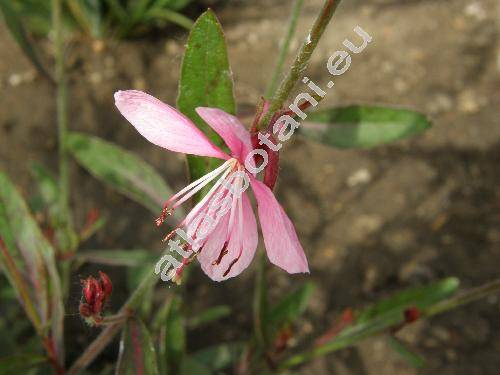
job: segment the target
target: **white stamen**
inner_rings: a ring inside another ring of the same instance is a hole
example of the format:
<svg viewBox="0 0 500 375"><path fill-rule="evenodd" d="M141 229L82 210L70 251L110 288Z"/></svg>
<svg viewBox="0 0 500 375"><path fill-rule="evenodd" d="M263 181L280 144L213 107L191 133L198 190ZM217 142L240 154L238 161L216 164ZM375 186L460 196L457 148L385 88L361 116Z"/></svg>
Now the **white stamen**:
<svg viewBox="0 0 500 375"><path fill-rule="evenodd" d="M211 172L203 176L197 180L193 182L184 188L173 196L167 201L166 206L182 196L186 193L188 193L186 199L186 195L174 204L172 208L177 207L201 189L227 169L232 168L235 162L235 159L229 159L220 166Z"/></svg>
<svg viewBox="0 0 500 375"><path fill-rule="evenodd" d="M203 198L187 216L185 220L186 225L193 220L196 215L202 210L207 202L212 196L216 189L218 189L221 185L221 181L224 180L231 171L231 168L224 172L224 173L209 191Z"/></svg>
<svg viewBox="0 0 500 375"><path fill-rule="evenodd" d="M238 202L238 200L241 200L241 195L233 194L232 206L231 209L229 222L228 227L227 237L229 238L229 234L231 233L234 222L234 216L236 212L236 206ZM236 180L234 183L234 187L239 191L240 191L242 179L241 176L239 179L238 176Z"/></svg>

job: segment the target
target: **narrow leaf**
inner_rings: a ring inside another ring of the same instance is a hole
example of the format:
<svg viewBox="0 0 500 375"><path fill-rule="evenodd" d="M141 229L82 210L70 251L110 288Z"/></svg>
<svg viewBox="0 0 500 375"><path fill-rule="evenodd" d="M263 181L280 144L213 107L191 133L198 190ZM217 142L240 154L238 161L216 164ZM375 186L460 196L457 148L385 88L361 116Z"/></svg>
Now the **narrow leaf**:
<svg viewBox="0 0 500 375"><path fill-rule="evenodd" d="M156 354L153 342L151 336L146 327L141 321L135 318L129 319L122 332L120 344L119 356L116 371L116 375L129 374L137 374L152 375L159 374L157 364Z"/></svg>
<svg viewBox="0 0 500 375"><path fill-rule="evenodd" d="M373 306L361 311L355 324L344 329L336 336L332 340L320 345L309 351L294 356L283 362L279 368L288 368L305 362L315 357L320 356L351 346L368 337L388 331L393 328L399 327L405 323L405 310L410 307L415 307L425 313L425 310L444 300L456 291L460 282L455 278L449 278L433 283L427 286L409 289L396 294L391 298L386 299Z"/></svg>
<svg viewBox="0 0 500 375"><path fill-rule="evenodd" d="M126 283L129 290L135 290L140 287L143 281L148 278L152 274L156 276L157 275L153 273L155 264L157 261L157 257L150 258L140 265L133 267L126 268ZM151 283L144 287L141 296L141 303L136 309L136 315L144 320L149 319L150 313L153 306L155 283Z"/></svg>
<svg viewBox="0 0 500 375"><path fill-rule="evenodd" d="M286 296L271 309L269 316L269 324L274 325L281 325L295 321L305 311L310 297L314 289L314 284L311 282L307 282L295 291Z"/></svg>
<svg viewBox="0 0 500 375"><path fill-rule="evenodd" d="M0 374L15 374L24 373L31 368L42 364L47 362L47 358L36 354L27 354L23 355L19 355L1 358L0 359Z"/></svg>
<svg viewBox="0 0 500 375"><path fill-rule="evenodd" d="M411 306L416 307L421 310L428 306L433 304L446 298L455 292L459 285L459 280L455 278L449 278L424 286L412 288L403 291L396 294L390 298L381 301L372 306L361 311L356 320L357 323L362 323L374 318L378 317L395 315L400 316L405 309Z"/></svg>
<svg viewBox="0 0 500 375"><path fill-rule="evenodd" d="M44 67L39 58L38 55L29 39L25 29L17 12L13 9L11 0L0 0L0 10L2 13L6 24L14 38L24 53L41 74L52 82L54 80Z"/></svg>
<svg viewBox="0 0 500 375"><path fill-rule="evenodd" d="M99 1L91 0L84 1L80 0L67 0L68 9L73 17L79 25L81 29L91 36L97 38L102 37L101 23L101 19L100 6Z"/></svg>
<svg viewBox="0 0 500 375"><path fill-rule="evenodd" d="M198 127L216 144L220 146L224 143L221 139L198 115L195 110L198 107L215 107L235 115L236 110L233 89L232 75L229 65L225 40L221 25L212 11L208 10L199 17L193 26L189 35L186 49L182 63L177 103L178 109L195 122ZM188 161L192 181L197 179L216 167L218 160L189 156Z"/></svg>
<svg viewBox="0 0 500 375"><path fill-rule="evenodd" d="M221 371L231 365L239 359L244 347L244 343L240 342L233 342L212 346L195 352L190 358L195 361L207 367L213 372Z"/></svg>
<svg viewBox="0 0 500 375"><path fill-rule="evenodd" d="M2 236L0 240L0 258L2 268L9 282L14 289L29 319L38 333L41 333L42 327L40 313L36 308L37 304L36 302L37 298L35 289L25 278L21 270L23 269L23 265L17 264L12 254L16 254L15 246L8 247L4 242L8 229L3 217L3 213L0 208L0 232Z"/></svg>
<svg viewBox="0 0 500 375"><path fill-rule="evenodd" d="M188 323L189 327L193 329L203 325L223 318L230 315L231 311L230 307L225 305L219 305L221 306L216 306L208 309L191 318Z"/></svg>
<svg viewBox="0 0 500 375"><path fill-rule="evenodd" d="M167 367L167 374L178 374L181 367L185 351L186 341L186 335L184 325L184 321L180 309L181 302L178 297L174 297L171 302L165 325L165 345L166 351L165 355Z"/></svg>
<svg viewBox="0 0 500 375"><path fill-rule="evenodd" d="M425 360L420 356L412 351L402 342L394 336L390 335L387 339L389 344L391 348L403 358L411 367L419 369L425 366Z"/></svg>
<svg viewBox="0 0 500 375"><path fill-rule="evenodd" d="M213 372L206 366L196 361L189 357L184 359L182 363L179 375L190 375L194 374L199 375L213 375Z"/></svg>
<svg viewBox="0 0 500 375"><path fill-rule="evenodd" d="M19 277L30 282L33 291L39 318L43 327L50 323L52 336L56 342L59 358L63 358L63 348L62 344L64 311L63 306L60 280L55 260L55 252L53 248L43 235L35 221L32 217L25 202L5 173L0 172L0 235L5 245L2 251L2 264L5 268L11 282ZM40 329L33 318L32 313L26 310L36 329ZM13 266L17 269L18 276L13 275ZM20 284L15 282L12 287L21 288ZM17 289L19 293L24 293L19 289ZM22 294L20 299L24 300Z"/></svg>
<svg viewBox="0 0 500 375"><path fill-rule="evenodd" d="M97 178L106 183L128 197L141 204L155 214L158 214L165 200L172 195L170 189L159 174L143 160L131 153L114 144L95 137L73 132L68 138L68 146L70 151L81 165Z"/></svg>
<svg viewBox="0 0 500 375"><path fill-rule="evenodd" d="M45 167L40 164L33 164L31 167L31 171L34 178L37 184L37 186L44 208L46 208L48 212L49 218L51 225L56 225L59 220L58 199L59 191L57 183L54 177Z"/></svg>
<svg viewBox="0 0 500 375"><path fill-rule="evenodd" d="M307 137L333 147L344 148L367 148L414 136L429 128L432 124L423 114L410 110L377 106L357 105L334 108L310 113L301 128L301 133Z"/></svg>
<svg viewBox="0 0 500 375"><path fill-rule="evenodd" d="M31 167L32 174L36 181L39 194L43 203L43 208L46 209L50 227L54 230L55 234L54 242L57 249L61 249L63 251L68 251L76 249L78 246L79 239L73 228L71 220L68 221L62 220L59 208L59 187L56 180L50 172L43 166L39 164L33 164Z"/></svg>

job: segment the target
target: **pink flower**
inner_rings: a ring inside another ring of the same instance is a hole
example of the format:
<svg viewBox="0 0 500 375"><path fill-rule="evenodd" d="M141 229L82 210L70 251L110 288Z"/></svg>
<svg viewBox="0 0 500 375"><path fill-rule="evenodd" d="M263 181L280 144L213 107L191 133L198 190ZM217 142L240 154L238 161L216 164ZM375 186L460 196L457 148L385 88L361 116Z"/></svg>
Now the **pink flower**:
<svg viewBox="0 0 500 375"><path fill-rule="evenodd" d="M221 281L238 275L251 263L257 247L258 237L256 221L246 189L250 185L257 202L258 212L268 258L270 262L291 273L309 272L307 260L298 239L292 223L270 189L245 168L245 162L253 166L252 147L250 134L237 118L219 109L198 107L196 111L207 124L220 135L230 150L230 156L214 144L186 117L175 109L155 98L143 92L130 90L115 92L115 104L124 117L151 143L172 151L201 156L218 158L225 161L221 166L185 187L166 202L162 214L157 221L158 226L176 208L210 183L213 184L210 190L178 226L188 235L187 242L177 247L180 255L197 257L205 273L214 280ZM173 231L164 239L171 241L177 232ZM180 242L174 240L174 245Z"/></svg>

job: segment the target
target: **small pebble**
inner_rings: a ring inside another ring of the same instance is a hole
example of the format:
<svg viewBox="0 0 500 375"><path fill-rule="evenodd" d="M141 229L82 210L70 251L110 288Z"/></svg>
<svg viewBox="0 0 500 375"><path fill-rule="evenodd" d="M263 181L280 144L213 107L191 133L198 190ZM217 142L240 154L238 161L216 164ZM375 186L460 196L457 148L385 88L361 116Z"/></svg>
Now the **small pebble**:
<svg viewBox="0 0 500 375"><path fill-rule="evenodd" d="M93 84L99 84L102 82L103 78L101 73L99 72L91 72L89 76L89 81Z"/></svg>
<svg viewBox="0 0 500 375"><path fill-rule="evenodd" d="M19 73L15 73L11 74L8 78L8 82L12 87L16 87L22 84L31 82L35 79L36 75L35 71L31 70L28 71Z"/></svg>
<svg viewBox="0 0 500 375"><path fill-rule="evenodd" d="M348 177L347 182L348 187L353 187L366 184L370 182L372 178L371 174L369 170L365 168L363 168L356 171Z"/></svg>
<svg viewBox="0 0 500 375"><path fill-rule="evenodd" d="M483 6L480 1L476 1L471 3L470 3L465 7L464 12L467 16L474 18L479 21L486 19L486 12Z"/></svg>
<svg viewBox="0 0 500 375"><path fill-rule="evenodd" d="M469 114L477 113L484 104L485 100L482 98L478 97L476 93L471 90L465 90L460 93L457 99L458 101L458 108L461 112Z"/></svg>

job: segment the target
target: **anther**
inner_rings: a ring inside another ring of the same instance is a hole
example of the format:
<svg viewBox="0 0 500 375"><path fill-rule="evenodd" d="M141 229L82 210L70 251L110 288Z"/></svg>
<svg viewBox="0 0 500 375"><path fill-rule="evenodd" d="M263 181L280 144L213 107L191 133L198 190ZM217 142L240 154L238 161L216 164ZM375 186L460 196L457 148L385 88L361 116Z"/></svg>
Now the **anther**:
<svg viewBox="0 0 500 375"><path fill-rule="evenodd" d="M176 230L174 230L170 232L162 239L162 242L166 242L173 238L176 234Z"/></svg>
<svg viewBox="0 0 500 375"><path fill-rule="evenodd" d="M163 209L161 214L155 221L156 225L159 226L165 221L166 217L171 216L174 210L175 209L165 209L167 208Z"/></svg>

